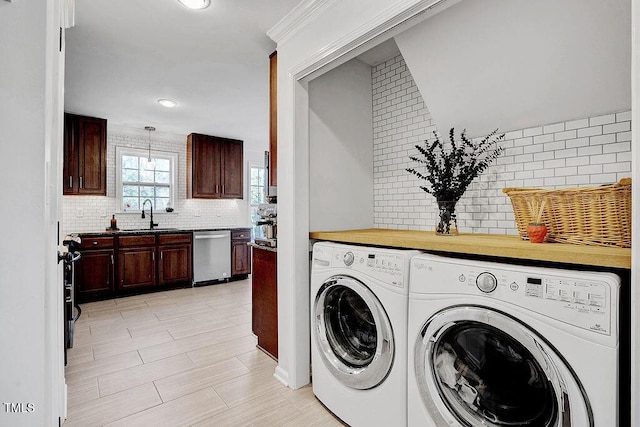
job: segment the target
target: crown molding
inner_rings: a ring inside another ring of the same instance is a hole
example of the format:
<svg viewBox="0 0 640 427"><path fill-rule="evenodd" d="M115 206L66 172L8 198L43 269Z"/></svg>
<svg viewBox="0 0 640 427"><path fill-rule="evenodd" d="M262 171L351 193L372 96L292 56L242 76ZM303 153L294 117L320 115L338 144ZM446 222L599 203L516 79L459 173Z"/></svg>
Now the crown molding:
<svg viewBox="0 0 640 427"><path fill-rule="evenodd" d="M267 35L277 44L283 43L305 26L314 21L324 10L329 8L334 3L341 0L303 0L288 14L284 17L269 30L267 31Z"/></svg>
<svg viewBox="0 0 640 427"><path fill-rule="evenodd" d="M385 34L390 34L389 38L404 30L409 22L415 23L415 20L424 20L463 0L409 0L393 5L375 17L329 45L325 47L293 68L290 72L298 79L307 77L329 63Z"/></svg>

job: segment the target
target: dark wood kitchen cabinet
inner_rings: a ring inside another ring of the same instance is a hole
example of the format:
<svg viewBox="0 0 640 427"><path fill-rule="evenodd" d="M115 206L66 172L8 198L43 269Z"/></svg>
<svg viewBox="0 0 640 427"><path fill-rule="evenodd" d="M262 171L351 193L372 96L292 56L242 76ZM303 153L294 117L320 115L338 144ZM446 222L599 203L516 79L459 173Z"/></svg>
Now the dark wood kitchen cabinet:
<svg viewBox="0 0 640 427"><path fill-rule="evenodd" d="M272 356L277 359L278 355L277 283L277 254L275 251L253 247L252 266L252 331L257 337L259 347Z"/></svg>
<svg viewBox="0 0 640 427"><path fill-rule="evenodd" d="M192 248L191 233L186 233L182 234L158 235L158 246L157 250L160 260L158 267L158 285L164 285L180 283L191 283L192 277Z"/></svg>
<svg viewBox="0 0 640 427"><path fill-rule="evenodd" d="M231 230L231 250L232 270L231 272L232 276L236 276L247 275L251 273L251 249L248 245L251 239L251 233L250 229Z"/></svg>
<svg viewBox="0 0 640 427"><path fill-rule="evenodd" d="M158 290L184 285L192 285L192 232L150 232L146 233L103 235L81 234L81 258L76 265L76 295L79 302L83 302Z"/></svg>
<svg viewBox="0 0 640 427"><path fill-rule="evenodd" d="M119 237L118 263L118 289L122 290L136 288L153 286L156 284L155 235L143 235L139 236L123 236Z"/></svg>
<svg viewBox="0 0 640 427"><path fill-rule="evenodd" d="M65 113L64 120L64 151L63 174L63 195L106 195L106 136L107 120Z"/></svg>
<svg viewBox="0 0 640 427"><path fill-rule="evenodd" d="M192 133L187 137L187 197L213 199L228 198L243 199L243 141Z"/></svg>
<svg viewBox="0 0 640 427"><path fill-rule="evenodd" d="M75 282L76 298L80 301L84 301L96 299L102 296L110 296L114 290L115 266L114 237L87 237L83 239L80 247L81 257L75 266Z"/></svg>

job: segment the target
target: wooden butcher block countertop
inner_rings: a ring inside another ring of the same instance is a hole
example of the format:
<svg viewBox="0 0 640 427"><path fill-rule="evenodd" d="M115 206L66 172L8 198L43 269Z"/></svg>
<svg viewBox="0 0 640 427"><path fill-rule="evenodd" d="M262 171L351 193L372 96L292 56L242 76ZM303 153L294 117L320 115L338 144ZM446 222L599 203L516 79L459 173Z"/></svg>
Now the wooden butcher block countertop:
<svg viewBox="0 0 640 427"><path fill-rule="evenodd" d="M631 249L627 248L585 246L569 244L551 243L534 244L528 241L521 240L519 236L511 236L480 234L466 234L462 233L456 236L437 236L435 232L404 230L374 229L353 230L322 232L310 232L310 238L314 239L346 243L414 249L461 254L467 254L549 262L631 269Z"/></svg>

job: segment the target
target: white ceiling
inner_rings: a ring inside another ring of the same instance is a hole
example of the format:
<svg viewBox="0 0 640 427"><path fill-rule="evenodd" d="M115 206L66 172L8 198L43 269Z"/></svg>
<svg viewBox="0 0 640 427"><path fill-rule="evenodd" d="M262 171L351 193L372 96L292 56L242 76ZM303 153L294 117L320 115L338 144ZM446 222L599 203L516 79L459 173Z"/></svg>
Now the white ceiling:
<svg viewBox="0 0 640 427"><path fill-rule="evenodd" d="M66 31L65 111L104 118L111 124L141 129L148 125L155 126L159 132L185 134L196 132L245 140L248 149L264 149L268 143L268 110L269 54L275 50L275 44L265 34L301 0L213 0L210 7L202 11L189 10L175 0L76 0L76 25ZM168 109L156 103L159 98L169 98L179 102L177 107Z"/></svg>

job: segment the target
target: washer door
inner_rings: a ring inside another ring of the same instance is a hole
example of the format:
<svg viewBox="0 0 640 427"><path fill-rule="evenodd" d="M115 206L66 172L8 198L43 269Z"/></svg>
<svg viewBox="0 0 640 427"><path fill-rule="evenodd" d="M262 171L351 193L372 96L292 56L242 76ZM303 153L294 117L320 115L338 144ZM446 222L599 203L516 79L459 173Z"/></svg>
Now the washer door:
<svg viewBox="0 0 640 427"><path fill-rule="evenodd" d="M381 303L369 288L361 282L351 277L343 276L333 276L323 283L316 296L314 306L314 319L315 339L322 361L330 372L343 384L355 389L369 389L377 386L386 378L392 367L394 356L394 344L392 326Z"/></svg>
<svg viewBox="0 0 640 427"><path fill-rule="evenodd" d="M521 322L507 315L485 307L462 306L445 309L432 316L423 326L416 342L414 358L417 383L422 400L437 424L473 426L594 426L591 408L580 382L561 356L543 339Z"/></svg>

